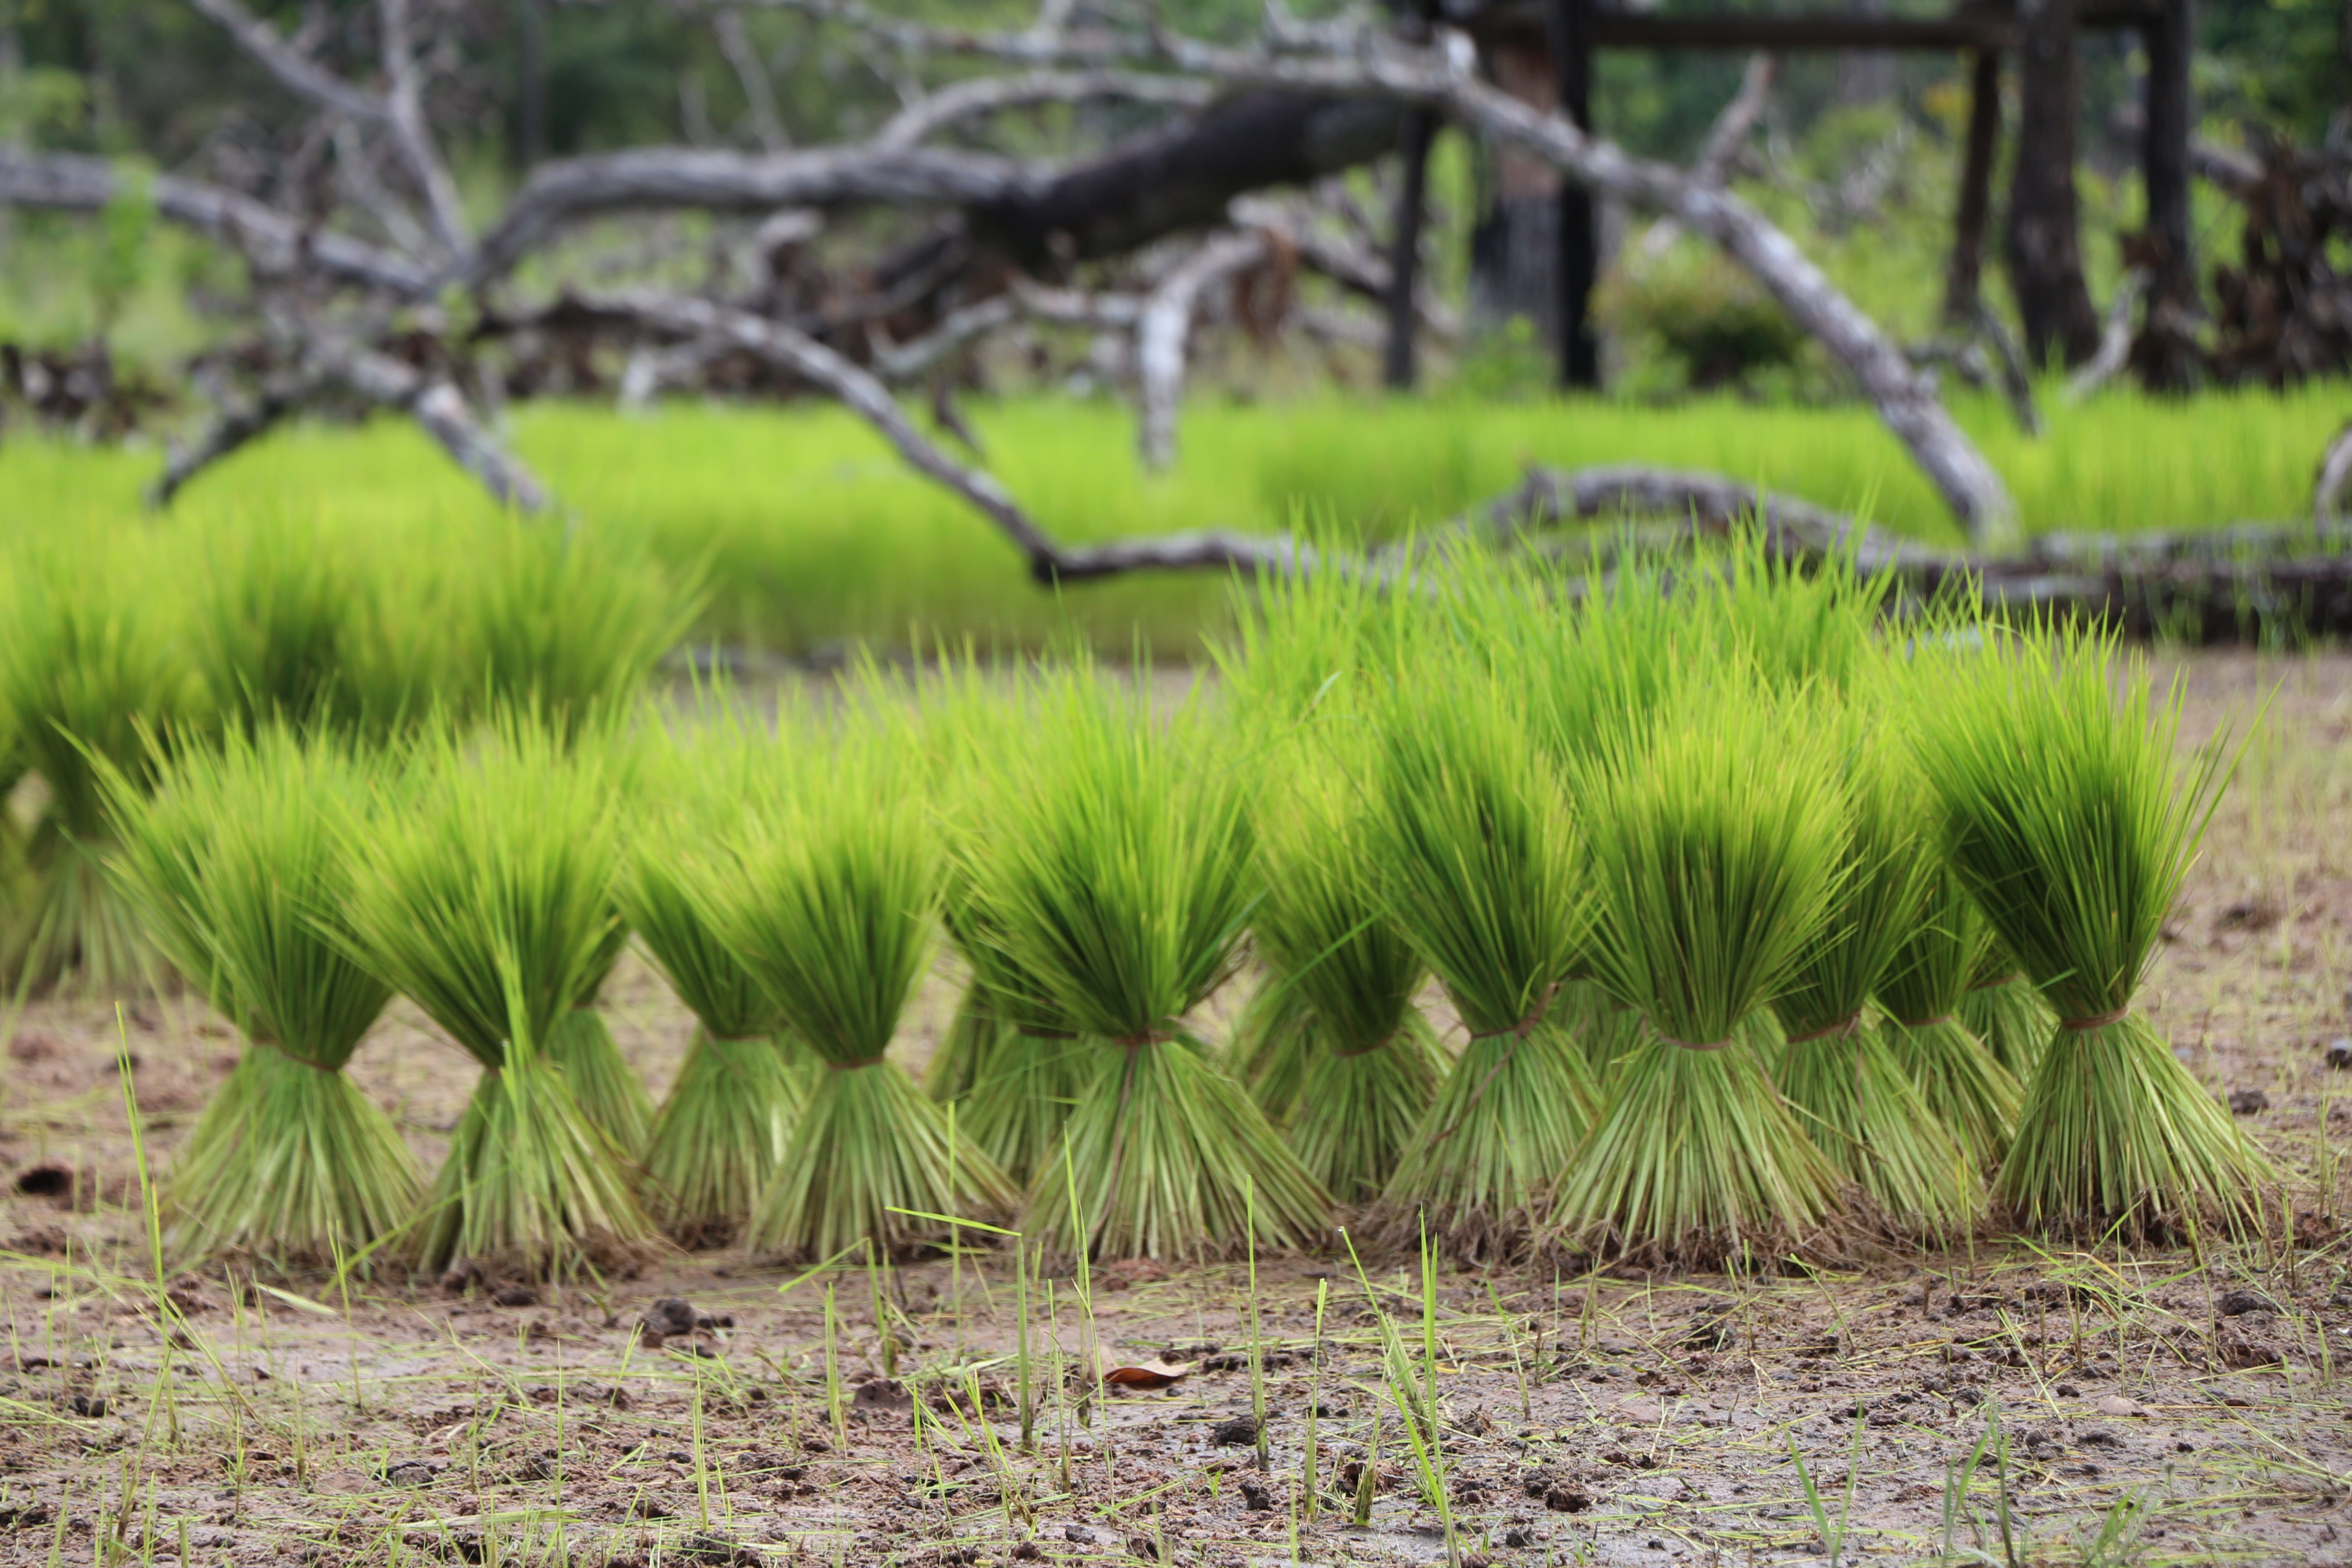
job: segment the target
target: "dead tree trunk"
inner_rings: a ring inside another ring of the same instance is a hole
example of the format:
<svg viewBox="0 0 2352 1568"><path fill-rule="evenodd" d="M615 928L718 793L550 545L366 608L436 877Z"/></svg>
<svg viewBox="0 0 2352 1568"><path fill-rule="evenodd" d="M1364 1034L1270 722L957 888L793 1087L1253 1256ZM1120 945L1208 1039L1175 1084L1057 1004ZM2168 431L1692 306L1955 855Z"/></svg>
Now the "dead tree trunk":
<svg viewBox="0 0 2352 1568"><path fill-rule="evenodd" d="M2028 355L2038 366L2059 355L2068 367L2078 365L2097 352L2100 323L2085 283L2081 255L2075 174L2080 82L2074 0L2024 0L2020 8L2020 122L2007 233L2007 259L2022 321Z"/></svg>
<svg viewBox="0 0 2352 1568"><path fill-rule="evenodd" d="M1948 272L1943 314L1947 328L1966 331L1977 321L1980 299L1984 238L1990 216L1991 187L2000 125L2000 54L1988 47L1975 52L1971 69L1970 109L1957 206L1953 248Z"/></svg>
<svg viewBox="0 0 2352 1568"><path fill-rule="evenodd" d="M2185 390L2198 379L2202 359L2194 334L2198 300L2190 202L2190 148L2195 121L2190 71L2194 36L2194 0L2163 0L2143 32L2147 58L2142 166L2147 205L2143 261L2149 274L2145 321L2132 356L2143 384L2156 389Z"/></svg>
<svg viewBox="0 0 2352 1568"><path fill-rule="evenodd" d="M1558 342L1558 259L1560 177L1548 163L1514 146L1489 144L1485 150L1480 211L1470 237L1470 320L1475 330L1501 331L1516 319L1528 322L1539 342ZM1505 40L1489 48L1482 64L1494 85L1541 114L1558 111L1558 81L1544 53Z"/></svg>

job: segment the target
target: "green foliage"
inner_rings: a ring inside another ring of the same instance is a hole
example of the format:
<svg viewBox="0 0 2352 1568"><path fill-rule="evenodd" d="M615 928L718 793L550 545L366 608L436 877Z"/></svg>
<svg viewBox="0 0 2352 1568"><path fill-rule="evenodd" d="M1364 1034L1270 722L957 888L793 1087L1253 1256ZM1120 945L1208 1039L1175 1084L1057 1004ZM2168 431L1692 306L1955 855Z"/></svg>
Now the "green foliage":
<svg viewBox="0 0 2352 1568"><path fill-rule="evenodd" d="M2061 1013L2058 1037L2044 1051L1998 1181L1998 1195L2027 1223L2141 1231L2210 1206L2242 1215L2272 1168L2130 1005L2224 780L2221 745L2209 745L2178 781L2172 758L2179 715L2179 689L2158 708L2141 670L2117 668L2115 639L2098 631L2035 629L2010 647L1952 653L1924 668L1917 744L1941 806L1946 855L2000 940Z"/></svg>
<svg viewBox="0 0 2352 1568"><path fill-rule="evenodd" d="M174 760L152 795L116 773L109 777L122 842L111 868L163 949L254 1042L180 1149L163 1194L172 1252L182 1257L231 1250L316 1265L366 1247L404 1222L421 1183L414 1160L390 1120L340 1072L390 997L390 987L354 960L345 915L353 838L363 829L377 765L327 742L306 743L274 727L250 740L233 732L220 750L192 749Z"/></svg>
<svg viewBox="0 0 2352 1568"><path fill-rule="evenodd" d="M1681 382L1695 391L1754 387L1796 369L1811 339L1748 272L1714 247L1685 241L1647 265L1613 270L1595 301L1596 317L1611 331L1647 341L1672 363Z"/></svg>
<svg viewBox="0 0 2352 1568"><path fill-rule="evenodd" d="M608 747L566 748L530 717L509 713L478 734L440 728L424 739L397 802L376 814L355 865L349 918L361 955L487 1068L526 1068L545 1049L557 1022L569 1013L610 937L620 843L614 759Z"/></svg>

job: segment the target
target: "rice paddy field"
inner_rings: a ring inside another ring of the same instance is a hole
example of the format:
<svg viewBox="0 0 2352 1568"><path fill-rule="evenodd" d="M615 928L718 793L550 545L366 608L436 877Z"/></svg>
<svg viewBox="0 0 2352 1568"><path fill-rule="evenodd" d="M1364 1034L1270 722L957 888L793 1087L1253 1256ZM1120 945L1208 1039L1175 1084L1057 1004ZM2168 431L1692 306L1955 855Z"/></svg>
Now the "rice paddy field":
<svg viewBox="0 0 2352 1568"><path fill-rule="evenodd" d="M757 411L671 404L636 419L586 406L526 405L512 416L514 443L602 547L696 576L705 592L698 625L708 636L792 655L835 653L853 643L929 646L934 638L1030 648L1071 632L1116 654L1191 658L1227 615L1223 584L1203 577L1109 581L1051 595L1030 584L1017 555L955 500L908 470L866 427L835 408ZM1401 402L1337 395L1277 405L1199 400L1186 411L1175 469L1154 477L1136 464L1132 414L1113 404L1039 397L965 406L990 465L1045 527L1070 542L1214 527L1269 534L1302 522L1345 536L1386 537L1435 522L1516 484L1526 464L1643 463L1714 470L1868 517L1914 537L1958 542L1935 496L1866 410L1703 399L1655 408L1605 402ZM494 519L479 491L409 426L380 422L362 429L305 426L275 435L200 479L161 525L138 505L163 458L152 447L97 449L13 438L0 453L0 491L20 536L129 537L144 554L166 533L203 556L259 521L292 521L321 531L339 551L463 558ZM2029 529L2137 531L2305 516L2317 455L2345 417L2345 389L2319 383L2283 395L2256 391L2163 402L2120 390L2073 407L2044 388L2045 437L2026 438L2000 403L1959 394L1954 409L2011 485Z"/></svg>
<svg viewBox="0 0 2352 1568"><path fill-rule="evenodd" d="M170 520L220 552L139 551L96 456L16 450L6 460L118 531L83 552L45 530L15 558L0 679L11 730L7 1059L0 1106L0 1554L25 1563L2307 1563L2352 1559L2343 1087L2352 1083L2352 662L2335 650L2139 655L2080 630L2000 634L1957 613L1887 639L1872 587L1837 570L1797 578L1736 544L1713 574L1645 574L1563 613L1540 569L1462 568L1425 601L1322 580L1165 626L1220 634L1201 667L970 660L703 682L659 674L689 601L610 560L516 541L450 494L455 565L389 549L373 577L282 514ZM391 435L301 437L248 459L288 476L337 450L348 484ZM783 426L697 416L712 447ZM561 485L562 415L530 432ZM383 500L383 531L444 524Z"/></svg>

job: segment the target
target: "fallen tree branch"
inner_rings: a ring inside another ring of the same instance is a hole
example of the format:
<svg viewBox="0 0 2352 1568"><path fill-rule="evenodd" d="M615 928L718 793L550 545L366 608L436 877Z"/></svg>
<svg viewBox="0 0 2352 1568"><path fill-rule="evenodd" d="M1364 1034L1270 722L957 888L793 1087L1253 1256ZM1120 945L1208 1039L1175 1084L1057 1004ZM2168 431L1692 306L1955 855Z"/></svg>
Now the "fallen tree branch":
<svg viewBox="0 0 2352 1568"><path fill-rule="evenodd" d="M255 397L226 408L188 445L173 451L163 473L147 491L146 503L154 510L168 510L181 489L203 471L238 450L301 410L330 380L322 368L310 364L266 379Z"/></svg>
<svg viewBox="0 0 2352 1568"><path fill-rule="evenodd" d="M1212 79L1298 93L1369 94L1438 108L1458 122L1534 156L1585 189L1669 216L1712 241L1750 272L1780 306L1837 360L1929 478L1979 549L1993 552L2014 546L2019 537L2015 508L2003 482L1893 342L1844 296L1783 232L1727 191L1699 186L1674 167L1632 156L1612 143L1594 139L1560 115L1545 112L1452 68L1443 55L1370 37L1353 56L1276 57L1163 37L1159 41L1167 58L1180 68Z"/></svg>
<svg viewBox="0 0 2352 1568"><path fill-rule="evenodd" d="M1268 262L1276 252L1266 231L1253 230L1214 237L1178 266L1155 288L1143 310L1137 330L1137 356L1139 388L1139 448L1141 460L1148 468L1165 469L1173 463L1176 447L1176 423L1181 397L1187 346L1195 309L1202 292Z"/></svg>
<svg viewBox="0 0 2352 1568"><path fill-rule="evenodd" d="M159 216L244 253L259 270L278 277L307 269L329 279L410 298L430 294L436 286L433 270L395 253L336 232L309 228L257 201L222 188L168 175L155 177L147 187ZM86 214L103 212L123 194L122 177L110 160L77 154L38 153L0 150L0 204Z"/></svg>
<svg viewBox="0 0 2352 1568"><path fill-rule="evenodd" d="M2131 268L2119 281L2104 322L2099 347L2094 356L2070 376L2062 394L2063 402L2072 405L2083 402L2107 384L2128 365L2133 338L2133 315L2151 279L2146 268Z"/></svg>
<svg viewBox="0 0 2352 1568"><path fill-rule="evenodd" d="M2325 450L2315 478L2313 504L2314 526L2324 527L2336 519L2352 510L2352 423L2347 423L2335 437Z"/></svg>
<svg viewBox="0 0 2352 1568"><path fill-rule="evenodd" d="M1688 177L1699 186L1720 187L1727 184L1735 160L1768 106L1780 69L1779 57L1760 52L1749 56L1739 89L1717 117ZM1683 230L1675 219L1669 215L1654 223L1642 240L1636 256L1643 262L1655 262L1672 247Z"/></svg>
<svg viewBox="0 0 2352 1568"><path fill-rule="evenodd" d="M901 150L917 146L954 125L1013 109L1055 102L1070 103L1120 99L1198 110L1213 102L1216 90L1209 84L1183 78L1119 69L1100 68L1078 72L1038 71L1010 77L976 79L946 87L917 101L888 121L871 142L876 148Z"/></svg>

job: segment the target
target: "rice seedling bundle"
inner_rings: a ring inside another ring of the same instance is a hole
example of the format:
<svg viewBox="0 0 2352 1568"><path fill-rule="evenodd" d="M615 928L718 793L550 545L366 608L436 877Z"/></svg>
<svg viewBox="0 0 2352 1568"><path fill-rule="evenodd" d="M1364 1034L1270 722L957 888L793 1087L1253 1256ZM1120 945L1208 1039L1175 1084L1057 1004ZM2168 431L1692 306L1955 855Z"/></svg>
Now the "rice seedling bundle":
<svg viewBox="0 0 2352 1568"><path fill-rule="evenodd" d="M1801 1112L1815 1145L1859 1188L1884 1224L1901 1236L1947 1236L1972 1223L1983 1204L1979 1169L1935 1111L1864 1012L1919 913L1923 887L1937 866L1920 827L1919 790L1867 710L1855 702L1812 705L1841 773L1847 822L1828 916L1803 948L1772 1005L1786 1037L1776 1075L1781 1092Z"/></svg>
<svg viewBox="0 0 2352 1568"><path fill-rule="evenodd" d="M941 863L919 773L891 738L865 724L809 740L778 788L737 818L706 883L688 889L703 919L752 977L792 1034L823 1061L774 1178L757 1204L745 1240L754 1250L801 1258L825 1259L865 1239L889 1254L940 1239L949 1228L940 1217L1000 1217L1017 1202L1013 1185L986 1155L966 1142L950 1143L944 1110L885 1056L904 1008L926 970L940 895Z"/></svg>
<svg viewBox="0 0 2352 1568"><path fill-rule="evenodd" d="M1222 1058L1228 1072L1247 1089L1271 1123L1286 1127L1297 1112L1312 1059L1313 1013L1304 994L1276 973L1263 973L1239 1011Z"/></svg>
<svg viewBox="0 0 2352 1568"><path fill-rule="evenodd" d="M654 1110L647 1089L622 1054L599 1004L600 994L625 950L630 931L615 905L606 933L592 960L579 994L555 1024L544 1048L548 1059L562 1068L583 1111L623 1155L635 1160L646 1147Z"/></svg>
<svg viewBox="0 0 2352 1568"><path fill-rule="evenodd" d="M1097 1058L1066 1126L1061 1150L1033 1179L1023 1230L1065 1247L1113 1257L1198 1258L1236 1254L1254 1234L1259 1247L1305 1247L1327 1224L1329 1198L1182 1020L1230 975L1257 889L1244 780L1192 699L1165 719L1150 711L1148 681L1122 693L1085 663L1040 679L1034 708L1043 745L992 749L973 806L987 831L959 835L957 849L975 920L966 934L998 950L1004 968L989 982L999 996L1029 990L1071 1032L1089 1038Z"/></svg>
<svg viewBox="0 0 2352 1568"><path fill-rule="evenodd" d="M1958 1007L1958 1016L2007 1071L2021 1083L2032 1077L2057 1021L2046 1000L1990 930L1985 930Z"/></svg>
<svg viewBox="0 0 2352 1568"><path fill-rule="evenodd" d="M1916 912L1876 993L1884 1015L1877 1026L1937 1115L1959 1141L1979 1170L1990 1171L2007 1150L2021 1099L2018 1082L1968 1026L1962 1005L1969 984L1971 954L1982 951L1990 938L1973 902L1939 855L1931 853Z"/></svg>
<svg viewBox="0 0 2352 1568"><path fill-rule="evenodd" d="M168 1250L176 1258L236 1251L286 1265L326 1263L367 1248L411 1217L422 1178L396 1128L341 1071L390 997L390 988L354 960L345 915L354 842L364 833L374 768L330 741L301 742L274 726L250 739L233 731L219 749L192 749L174 761L151 795L117 772L109 775L122 839L112 870L168 956L245 1034L248 1046L176 1155L162 1193Z"/></svg>
<svg viewBox="0 0 2352 1568"><path fill-rule="evenodd" d="M350 921L358 952L381 976L412 999L484 1068L428 1199L415 1246L424 1268L515 1269L533 1278L635 1255L655 1234L612 1144L589 1121L546 1046L610 945L620 847L614 759L604 748L566 747L541 726L507 715L478 737L441 729L421 742L411 778L398 798L376 814L354 858Z"/></svg>
<svg viewBox="0 0 2352 1568"><path fill-rule="evenodd" d="M2116 638L2098 631L2034 628L2011 649L1941 659L1925 667L1916 732L1921 756L1942 806L1946 857L1999 937L2061 1015L2027 1090L2015 1137L1996 1180L1996 1198L2026 1225L2142 1234L2213 1207L2239 1215L2273 1169L2131 1005L2223 784L2221 750L2210 746L2176 780L2172 755L2179 721L2179 689L2158 705L2137 665L2117 668Z"/></svg>
<svg viewBox="0 0 2352 1568"><path fill-rule="evenodd" d="M1526 713L1503 682L1463 661L1431 658L1384 694L1367 765L1370 803L1361 842L1389 917L1443 984L1470 1038L1398 1163L1383 1198L1390 1229L1401 1237L1417 1233L1423 1215L1455 1253L1486 1254L1509 1247L1530 1230L1537 1194L1559 1177L1589 1126L1596 1091L1587 1057L1551 1012L1558 985L1575 963L1590 921L1578 832L1554 773L1529 737Z"/></svg>
<svg viewBox="0 0 2352 1568"><path fill-rule="evenodd" d="M943 1103L962 1100L980 1079L1004 1033L996 1005L976 974L967 980L949 1025L926 1065L920 1084L927 1096ZM964 939L957 933L952 914L942 910L950 942L960 953L968 951Z"/></svg>
<svg viewBox="0 0 2352 1568"><path fill-rule="evenodd" d="M775 748L737 724L724 724L688 743L658 744L648 763L646 798L652 805L625 856L617 890L621 911L672 990L697 1019L686 1057L648 1131L641 1186L648 1214L672 1237L688 1246L721 1246L742 1231L778 1169L809 1090L805 1058L782 1037L775 1006L705 916L725 835L767 782L759 774L778 765Z"/></svg>
<svg viewBox="0 0 2352 1568"><path fill-rule="evenodd" d="M473 695L499 705L535 709L556 732L567 739L632 699L692 624L701 594L646 552L612 538L541 526L505 527L488 542L459 600L462 646L478 670Z"/></svg>
<svg viewBox="0 0 2352 1568"><path fill-rule="evenodd" d="M1254 917L1254 931L1274 973L1265 992L1295 997L1302 1063L1287 1138L1308 1172L1342 1204L1366 1204L1379 1197L1444 1080L1450 1060L1413 1003L1427 970L1389 916L1369 866L1363 823L1349 783L1334 776L1326 760L1302 746L1276 768L1271 805L1260 816L1265 892Z"/></svg>
<svg viewBox="0 0 2352 1568"><path fill-rule="evenodd" d="M1672 721L1654 724L1646 737L1608 739L1576 775L1599 910L1591 963L1603 985L1644 1014L1650 1039L1618 1068L1593 1130L1567 1169L1553 1217L1570 1245L1681 1258L1721 1257L1746 1247L1801 1244L1832 1215L1842 1183L1773 1084L1759 1040L1771 1037L1766 1001L1780 992L1829 912L1846 837L1840 778L1822 729L1800 702L1784 702L1730 668L1675 696Z"/></svg>
<svg viewBox="0 0 2352 1568"><path fill-rule="evenodd" d="M46 804L23 848L31 897L10 915L1 958L19 992L62 985L93 994L152 984L160 978L138 917L103 869L115 837L114 793L102 781L101 759L136 793L151 783L164 743L178 743L199 705L173 645L173 598L128 552L27 551L16 560L9 603L0 617L0 708L12 717L15 758L46 787Z"/></svg>
<svg viewBox="0 0 2352 1568"><path fill-rule="evenodd" d="M189 647L197 673L221 724L251 733L271 721L380 742L427 721L459 680L432 563L421 562L371 536L328 535L322 523L271 513L203 530L188 537L188 548L201 557L194 570Z"/></svg>

